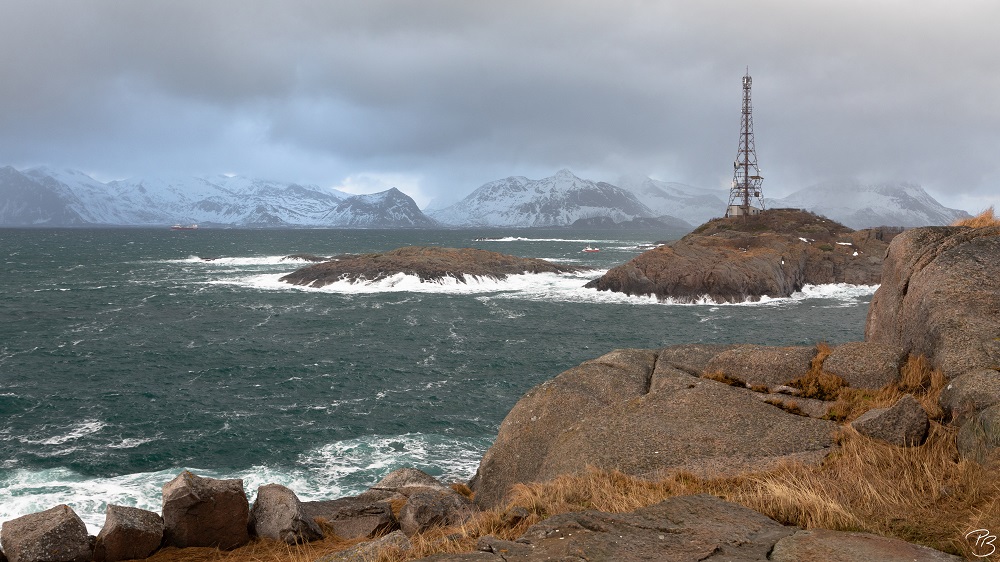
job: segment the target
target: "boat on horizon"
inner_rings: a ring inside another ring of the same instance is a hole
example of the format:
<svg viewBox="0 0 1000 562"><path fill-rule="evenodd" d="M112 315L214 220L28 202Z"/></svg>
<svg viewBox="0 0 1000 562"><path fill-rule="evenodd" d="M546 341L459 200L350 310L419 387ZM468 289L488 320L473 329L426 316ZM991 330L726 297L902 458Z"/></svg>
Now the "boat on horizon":
<svg viewBox="0 0 1000 562"><path fill-rule="evenodd" d="M176 224L170 227L171 230L198 230L198 224L185 225Z"/></svg>
<svg viewBox="0 0 1000 562"><path fill-rule="evenodd" d="M591 247L592 246L587 246L581 251L584 252L599 252L600 250L599 248Z"/></svg>

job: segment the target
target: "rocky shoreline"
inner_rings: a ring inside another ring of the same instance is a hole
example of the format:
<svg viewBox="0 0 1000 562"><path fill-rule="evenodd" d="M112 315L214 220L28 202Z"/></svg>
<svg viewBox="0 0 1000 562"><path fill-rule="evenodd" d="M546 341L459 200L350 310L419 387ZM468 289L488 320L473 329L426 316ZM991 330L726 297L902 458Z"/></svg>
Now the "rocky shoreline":
<svg viewBox="0 0 1000 562"><path fill-rule="evenodd" d="M879 282L883 257L890 241L901 230L887 227L857 231L820 216L796 209L772 209L750 217L713 219L681 239L645 252L627 263L612 269L586 287L635 295L649 295L681 302L693 302L706 298L719 302L740 302L759 299L763 296L787 297L807 284L842 283L872 285Z"/></svg>
<svg viewBox="0 0 1000 562"><path fill-rule="evenodd" d="M370 282L377 281L399 274L418 276L422 282L434 282L450 279L465 283L470 278L504 279L509 275L528 273L569 273L582 270L578 267L556 264L538 258L522 258L491 251L468 248L419 247L411 246L385 252L338 257L297 270L279 279L290 284L318 288L340 281L359 282Z"/></svg>
<svg viewBox="0 0 1000 562"><path fill-rule="evenodd" d="M434 528L456 529L491 511L507 526L526 526L515 541L480 535L474 552L437 554L425 559L440 562L587 559L617 560L927 561L960 560L956 556L893 538L782 523L749 508L708 495L682 495L622 514L589 510L556 515L530 524L530 512L505 505L515 487L596 469L652 480L673 474L736 475L784 466L825 463L841 445L835 432L852 430L888 448L917 448L927 439L929 419L956 429L958 460L994 466L1000 455L1000 226L919 228L896 235L885 254L881 284L869 309L865 341L834 346L680 345L654 350L615 350L569 370L529 391L508 414L470 485L447 486L414 469L397 470L359 496L323 502L299 502L292 490L274 484L261 487L251 508L239 480L212 480L184 472L163 487L163 514L112 505L99 537L88 537L82 521L65 505L3 523L0 544L9 562L104 562L147 557L162 546L236 548L255 536L297 545L327 535L368 540L319 560L369 560L385 551L399 559L414 547L411 540ZM892 400L857 417L838 411L848 390L861 397L890 396ZM941 378L941 384L905 381L907 366L925 359ZM954 489L925 501L945 501L977 490Z"/></svg>

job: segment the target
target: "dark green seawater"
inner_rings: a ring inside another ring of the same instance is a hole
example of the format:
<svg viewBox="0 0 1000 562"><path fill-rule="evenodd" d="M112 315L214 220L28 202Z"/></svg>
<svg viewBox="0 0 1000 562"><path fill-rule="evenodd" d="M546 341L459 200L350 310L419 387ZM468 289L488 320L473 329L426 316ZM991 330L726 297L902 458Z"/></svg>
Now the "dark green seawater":
<svg viewBox="0 0 1000 562"><path fill-rule="evenodd" d="M304 499L332 498L357 492L399 466L415 466L446 479L470 478L508 410L526 390L585 360L620 347L653 348L669 344L742 342L789 345L860 340L872 287L828 286L811 288L795 297L741 305L680 305L583 289L584 282L640 253L657 235L566 230L538 231L203 230L184 232L141 229L69 230L0 230L0 521L65 502L77 510L94 531L102 524L105 502L159 509L159 487L184 467L209 476L244 478L251 496L259 483L278 482L292 487ZM374 284L342 284L318 290L289 287L276 279L306 263L282 259L297 252L324 255L387 250L410 244L473 247L594 267L594 271L574 276L517 276L504 281L434 284L401 277ZM602 248L599 253L581 253L587 244Z"/></svg>

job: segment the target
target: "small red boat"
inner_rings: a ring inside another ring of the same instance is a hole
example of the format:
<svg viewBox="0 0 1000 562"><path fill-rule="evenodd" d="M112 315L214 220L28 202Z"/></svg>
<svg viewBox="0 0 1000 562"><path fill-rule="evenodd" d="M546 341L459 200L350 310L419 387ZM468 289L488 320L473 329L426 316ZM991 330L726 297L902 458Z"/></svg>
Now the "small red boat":
<svg viewBox="0 0 1000 562"><path fill-rule="evenodd" d="M599 252L600 250L599 248L591 247L592 246L587 246L581 251L586 252Z"/></svg>

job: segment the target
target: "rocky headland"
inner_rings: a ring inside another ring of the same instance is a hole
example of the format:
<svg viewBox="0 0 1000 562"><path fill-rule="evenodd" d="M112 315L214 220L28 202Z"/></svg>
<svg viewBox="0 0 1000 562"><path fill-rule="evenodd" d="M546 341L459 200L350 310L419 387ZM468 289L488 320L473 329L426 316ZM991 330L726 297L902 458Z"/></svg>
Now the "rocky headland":
<svg viewBox="0 0 1000 562"><path fill-rule="evenodd" d="M636 295L654 295L659 298L685 302L697 301L705 298L720 302L739 302L758 299L763 296L787 297L807 284L846 283L857 284L877 284L880 278L882 261L889 242L900 229L881 228L856 231L821 216L795 209L772 209L750 217L712 219L681 239L646 252L589 283L587 287Z"/></svg>
<svg viewBox="0 0 1000 562"><path fill-rule="evenodd" d="M885 255L884 274L869 310L865 341L830 346L680 345L656 349L615 350L570 369L529 391L510 411L469 485L445 485L414 469L397 470L358 496L321 502L300 502L292 491L277 485L262 486L251 508L240 481L204 479L185 471L163 487L163 514L112 505L100 536L93 538L67 505L4 522L0 542L10 562L104 562L147 557L160 548L238 548L254 538L292 545L328 542L325 550L297 550L287 558L320 562L421 559L435 562L577 560L639 561L766 560L774 562L953 561L961 558L913 542L928 544L974 559L989 557L993 536L968 534L1000 528L1000 495L995 484L1000 441L1000 226L916 228L895 236ZM598 497L578 484L599 473L622 496L632 493L632 505ZM879 524L867 518L880 509L885 515ZM245 560L262 560L256 549Z"/></svg>
<svg viewBox="0 0 1000 562"><path fill-rule="evenodd" d="M281 281L296 285L318 287L345 280L352 282L377 281L399 274L415 275L423 281L439 281L449 278L464 282L470 277L502 279L510 275L529 273L567 273L579 271L577 267L557 264L534 258L522 258L500 253L477 249L409 246L386 252L343 256L302 268L282 277Z"/></svg>

